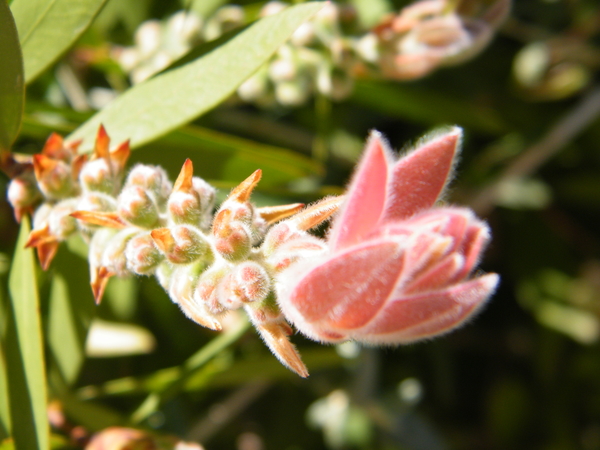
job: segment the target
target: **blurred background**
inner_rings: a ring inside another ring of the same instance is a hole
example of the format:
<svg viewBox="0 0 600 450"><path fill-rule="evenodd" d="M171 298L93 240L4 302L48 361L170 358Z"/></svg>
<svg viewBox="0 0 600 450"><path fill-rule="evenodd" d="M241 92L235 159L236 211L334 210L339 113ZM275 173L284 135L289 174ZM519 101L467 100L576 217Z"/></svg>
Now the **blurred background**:
<svg viewBox="0 0 600 450"><path fill-rule="evenodd" d="M436 127L455 124L465 128L463 151L447 201L472 207L492 228L493 238L480 269L501 274L501 286L482 313L466 326L440 339L397 348L367 348L351 343L325 347L297 335L292 337L312 375L304 380L281 366L243 319L232 313L227 330L219 335L188 321L153 278L111 279L103 303L95 310L90 292L85 251L76 240L61 249L49 272L40 274L43 312L47 315L48 340L52 342L56 326L50 313L50 278L60 273L83 306L79 311L84 322L93 321L84 359L76 362L69 388L49 377L57 415L92 432L115 424L129 424L199 442L208 449L266 450L337 449L438 450L542 449L547 450L600 450L600 35L600 3L592 0L517 0L489 44L474 58L411 77L376 75L368 67L349 76L342 61L345 48L332 39L316 46L314 58L326 57L326 75L305 76L304 66L285 66L288 50L280 52L246 89L191 124L134 151L132 161L163 165L173 180L186 157L192 158L197 173L219 189L221 201L231 188L259 167L266 171L253 199L260 205L313 201L325 195L342 192L370 130L380 130L399 152ZM264 14L264 2L240 2L238 8L219 0L110 0L77 45L54 67L28 86L24 122L14 152L37 153L52 130L66 135L121 92L192 52L206 52L208 43ZM326 32L358 37L410 2L390 0L355 0L336 12L341 27ZM18 231L10 206L3 199L0 205L0 270L5 284ZM55 432L66 436L73 426L61 424Z"/></svg>

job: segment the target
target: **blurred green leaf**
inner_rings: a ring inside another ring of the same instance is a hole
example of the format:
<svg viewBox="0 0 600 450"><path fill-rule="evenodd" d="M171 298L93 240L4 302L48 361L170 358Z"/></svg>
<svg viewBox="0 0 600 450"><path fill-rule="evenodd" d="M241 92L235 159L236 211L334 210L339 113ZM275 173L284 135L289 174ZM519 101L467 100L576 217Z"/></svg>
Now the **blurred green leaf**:
<svg viewBox="0 0 600 450"><path fill-rule="evenodd" d="M430 126L444 124L459 124L470 130L496 134L506 131L507 126L493 110L476 106L466 98L456 98L439 91L428 90L411 83L390 83L361 81L357 83L352 99L356 103L363 105L390 116Z"/></svg>
<svg viewBox="0 0 600 450"><path fill-rule="evenodd" d="M8 151L19 131L23 112L24 98L24 86L23 63L16 26L7 3L3 1L0 4L0 60L2 64L0 71L0 154L4 151Z"/></svg>
<svg viewBox="0 0 600 450"><path fill-rule="evenodd" d="M168 135L144 147L144 154L134 154L132 160L147 163L156 159L173 177L177 174L186 158L191 157L195 164L195 174L210 180L230 180L236 182L246 178L253 170L260 168L263 172L260 187L280 186L296 178L322 174L324 167L309 158L289 150L260 143L195 126L187 126ZM169 148L169 159L164 158L165 148Z"/></svg>
<svg viewBox="0 0 600 450"><path fill-rule="evenodd" d="M184 0L182 1L184 8L188 8L193 11L200 15L201 17L206 18L208 17L221 6L225 4L227 0Z"/></svg>
<svg viewBox="0 0 600 450"><path fill-rule="evenodd" d="M0 345L0 440L7 438L10 434L11 428L10 409L8 396L9 392L8 390L7 369L5 359L5 354L3 345Z"/></svg>
<svg viewBox="0 0 600 450"><path fill-rule="evenodd" d="M28 84L58 59L83 33L89 26L107 0L13 0L11 7L19 33L22 48L25 71L25 80Z"/></svg>
<svg viewBox="0 0 600 450"><path fill-rule="evenodd" d="M55 361L66 383L71 384L76 380L85 358L84 351L86 339L91 320L95 312L95 306L89 283L89 274L86 265L80 258L64 248L61 248L53 262L53 273L50 293L48 327L48 343Z"/></svg>
<svg viewBox="0 0 600 450"><path fill-rule="evenodd" d="M10 309L6 338L6 361L9 386L11 419L13 426L13 436L17 448L47 450L49 443L49 429L46 414L46 380L40 315L33 250L24 248L30 231L29 219L26 215L22 220L21 228L9 277Z"/></svg>
<svg viewBox="0 0 600 450"><path fill-rule="evenodd" d="M84 139L80 150L91 151L99 124L105 126L110 135L117 143L130 138L132 147L139 147L196 118L229 97L241 83L254 73L289 37L299 26L321 8L322 4L312 2L294 6L277 15L264 18L230 41L196 61L157 76L128 90L74 132L69 139Z"/></svg>
<svg viewBox="0 0 600 450"><path fill-rule="evenodd" d="M221 333L188 359L182 366L178 377L167 383L159 389L149 395L132 415L131 419L134 423L138 423L146 418L159 407L163 401L177 394L183 390L185 383L197 370L201 368L225 349L237 341L249 328L249 322L246 320L241 320L237 326Z"/></svg>

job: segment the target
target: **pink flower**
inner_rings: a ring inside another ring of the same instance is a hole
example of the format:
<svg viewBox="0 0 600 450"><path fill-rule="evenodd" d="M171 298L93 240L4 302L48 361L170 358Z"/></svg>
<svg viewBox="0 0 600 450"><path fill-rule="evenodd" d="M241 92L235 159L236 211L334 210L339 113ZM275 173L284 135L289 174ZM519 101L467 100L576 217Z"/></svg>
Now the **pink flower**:
<svg viewBox="0 0 600 450"><path fill-rule="evenodd" d="M479 309L495 290L499 277L495 273L471 277L481 254L490 237L489 228L466 208L436 206L452 173L462 134L458 127L421 143L416 149L397 161L378 133L372 135L349 188L346 199L333 223L328 239L328 250L325 254L293 265L281 274L278 285L279 304L285 316L300 332L317 341L332 342L350 339L375 344L394 344L407 343L441 334L460 326Z"/></svg>

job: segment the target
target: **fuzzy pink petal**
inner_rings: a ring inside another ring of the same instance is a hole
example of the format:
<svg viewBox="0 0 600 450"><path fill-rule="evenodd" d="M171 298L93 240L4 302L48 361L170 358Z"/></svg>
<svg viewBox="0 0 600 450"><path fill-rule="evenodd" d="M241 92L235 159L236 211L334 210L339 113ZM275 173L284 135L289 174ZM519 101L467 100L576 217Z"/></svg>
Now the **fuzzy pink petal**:
<svg viewBox="0 0 600 450"><path fill-rule="evenodd" d="M354 175L347 191L345 202L340 213L333 223L329 238L329 242L332 250L337 250L345 248L360 241L365 235L369 233L380 219L385 201L386 189L389 168L388 157L389 151L386 144L379 133L374 132L369 139L365 152Z"/></svg>
<svg viewBox="0 0 600 450"><path fill-rule="evenodd" d="M357 340L373 343L380 343L401 344L445 333L465 322L478 308L482 306L496 288L499 278L497 274L489 274L451 287L440 291L403 298L395 300L385 307L380 316L364 329L352 336Z"/></svg>
<svg viewBox="0 0 600 450"><path fill-rule="evenodd" d="M391 221L405 219L422 210L432 207L443 191L451 174L456 153L457 153L462 133L461 128L455 128L451 131L438 136L428 141L401 159L393 166L390 182L388 187L389 192L383 216L383 221Z"/></svg>
<svg viewBox="0 0 600 450"><path fill-rule="evenodd" d="M473 270L478 262L483 251L490 238L490 233L486 224L479 223L468 228L465 234L461 252L464 255L465 259L463 270L457 274L454 280L460 280L460 279L468 276Z"/></svg>
<svg viewBox="0 0 600 450"><path fill-rule="evenodd" d="M289 298L280 300L284 313L292 307L306 322L331 322L340 328L351 328L368 322L379 309L391 293L401 268L402 248L397 242L380 241L366 244L346 253L341 253L316 267L303 277L290 293ZM293 321L297 314L285 314ZM302 332L301 325L296 324Z"/></svg>
<svg viewBox="0 0 600 450"><path fill-rule="evenodd" d="M461 254L453 253L443 258L436 264L428 270L423 273L404 288L405 295L410 295L422 292L431 292L448 285L449 281L454 279L464 265L464 259Z"/></svg>

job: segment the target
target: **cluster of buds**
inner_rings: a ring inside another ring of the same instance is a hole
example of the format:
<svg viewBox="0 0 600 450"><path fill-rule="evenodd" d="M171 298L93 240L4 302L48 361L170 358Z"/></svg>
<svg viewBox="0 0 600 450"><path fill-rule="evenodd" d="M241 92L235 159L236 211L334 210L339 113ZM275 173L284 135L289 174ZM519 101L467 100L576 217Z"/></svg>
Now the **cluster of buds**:
<svg viewBox="0 0 600 450"><path fill-rule="evenodd" d="M350 339L371 343L404 343L440 334L461 324L479 308L494 290L499 278L494 274L470 278L489 237L488 227L465 208L435 207L451 174L462 131L455 129L426 141L410 154L396 162L380 135L373 134L346 197L328 197L312 205L294 204L257 208L249 200L262 174L258 169L233 190L213 215L215 189L193 174L192 160L187 159L173 185L159 166L135 165L122 183L129 148L127 142L110 151L108 137L102 126L98 133L93 156L89 159L76 153L77 145L66 143L56 133L50 137L41 154L33 156L33 177L23 170L11 183L8 196L18 218L35 208L34 225L27 246L36 247L44 269L48 267L60 241L77 231L88 241L92 291L98 303L111 276L154 275L172 299L190 319L210 329L220 330L222 317L229 311L243 308L269 348L282 363L304 377L309 373L288 337L293 331L288 322L315 341L332 342ZM327 239L317 238L308 231L337 214Z"/></svg>
<svg viewBox="0 0 600 450"><path fill-rule="evenodd" d="M398 15L389 15L372 31L377 37L380 51L378 68L384 77L399 80L409 80L423 77L440 67L461 63L473 57L489 43L496 29L508 15L511 4L511 0L492 0L487 8L483 8L485 1L477 0L422 0L404 8Z"/></svg>
<svg viewBox="0 0 600 450"><path fill-rule="evenodd" d="M476 9L487 0L421 0L402 9L399 13L386 15L372 30L360 29L357 11L351 6L329 2L309 21L304 23L264 66L238 88L237 95L242 100L265 108L279 104L287 107L303 105L316 93L337 101L347 98L352 92L356 78L363 77L383 77L398 80L409 80L423 77L441 66L455 64L473 56L487 45L497 27L507 15L511 0L493 0L491 5L482 12ZM141 25L135 36L135 47L116 48L114 55L134 83L142 81L163 69L197 43L215 39L223 33L242 25L246 19L242 7L228 5L221 8L205 22L192 12L178 12L162 24L157 20L148 21ZM259 13L259 17L275 15L290 5L279 0L266 3Z"/></svg>

